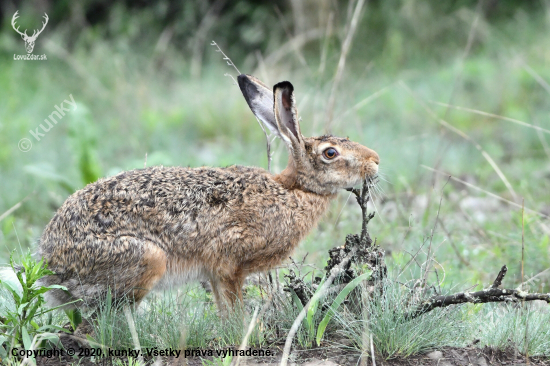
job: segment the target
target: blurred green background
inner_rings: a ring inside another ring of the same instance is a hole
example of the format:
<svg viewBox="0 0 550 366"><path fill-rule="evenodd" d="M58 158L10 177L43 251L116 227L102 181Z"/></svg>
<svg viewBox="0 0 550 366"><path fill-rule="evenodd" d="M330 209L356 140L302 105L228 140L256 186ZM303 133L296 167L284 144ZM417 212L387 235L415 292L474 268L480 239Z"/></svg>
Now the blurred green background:
<svg viewBox="0 0 550 366"><path fill-rule="evenodd" d="M418 276L427 257L435 254L436 263L431 280L447 286L491 283L503 263L510 268L504 285L517 286L521 280L522 217L524 223L525 277L538 276L529 283L538 291L548 291L550 259L550 67L550 1L287 0L265 1L186 0L134 1L43 1L0 2L0 262L5 262L13 249L35 248L41 232L59 206L72 193L100 177L132 169L146 165L219 166L237 164L267 167L265 137L230 76L239 74L210 43L214 40L242 73L254 74L269 85L285 79L294 83L304 136L330 132L359 142L379 152L383 177L372 208L378 213L369 230L387 252L388 265L396 272L414 257L402 276ZM347 192L342 192L318 227L298 249L295 256L321 267L327 259L326 249L343 243L346 234L360 230L360 210ZM50 21L37 39L33 54L48 56L46 61L14 61L14 55L26 55L23 39L12 29L11 19L17 9L20 29L39 29L45 12ZM78 109L64 103L69 110L49 131L44 120L72 96ZM275 141L272 171L282 171L287 159L283 145ZM33 143L26 153L18 145L24 137ZM45 134L38 142L29 131L38 131ZM527 210L521 215L522 200ZM436 103L471 109L463 110Z"/></svg>

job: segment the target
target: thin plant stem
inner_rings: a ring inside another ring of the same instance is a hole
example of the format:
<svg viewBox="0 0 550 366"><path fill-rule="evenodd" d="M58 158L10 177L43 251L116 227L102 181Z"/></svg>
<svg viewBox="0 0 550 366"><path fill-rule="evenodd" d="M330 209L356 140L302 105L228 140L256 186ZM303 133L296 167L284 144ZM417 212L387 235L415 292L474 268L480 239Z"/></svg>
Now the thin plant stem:
<svg viewBox="0 0 550 366"><path fill-rule="evenodd" d="M506 199L491 192L483 189L465 181L455 177L451 176L450 178L455 181L463 184L478 191L482 192L496 199L506 203L512 206L521 208L522 206L516 203ZM535 214L544 218L549 218L549 216L543 213L533 210L534 209L525 208L526 211ZM420 166L425 169L433 171L443 175L449 176L449 174L432 168L421 164Z"/></svg>
<svg viewBox="0 0 550 366"><path fill-rule="evenodd" d="M469 108L457 106L445 103L434 101L427 101L430 103L441 106L453 109L459 110L476 114L497 119L514 123L519 125L537 130L539 132L550 134L550 130L531 124L516 119L495 114L486 112L479 110Z"/></svg>
<svg viewBox="0 0 550 366"><path fill-rule="evenodd" d="M337 68L332 87L327 106L326 122L325 126L327 131L330 130L332 121L337 89L342 79L347 57L355 31L359 22L359 19L365 0L358 0L352 17L350 23L346 37L342 46L340 57Z"/></svg>
<svg viewBox="0 0 550 366"><path fill-rule="evenodd" d="M240 75L241 73L233 62L221 49L218 44L214 41L212 41L210 45L213 46L215 46L217 48L216 52L220 52L223 56L223 61L224 59L227 63L227 65L234 67L238 74Z"/></svg>
<svg viewBox="0 0 550 366"><path fill-rule="evenodd" d="M524 274L524 199L522 199L522 244L521 263L521 289L523 292Z"/></svg>
<svg viewBox="0 0 550 366"><path fill-rule="evenodd" d="M376 366L375 358L374 347L373 340L373 336L371 332L370 337L370 346L372 362L372 366Z"/></svg>
<svg viewBox="0 0 550 366"><path fill-rule="evenodd" d="M35 192L32 192L32 193L28 195L9 209L2 214L0 216L0 221L1 221L7 217L16 210L20 208L22 204L30 198Z"/></svg>
<svg viewBox="0 0 550 366"><path fill-rule="evenodd" d="M270 137L267 132L265 128L258 118L255 118L263 131L266 138L267 157L268 171L271 172L271 159L272 161L271 145L274 139L270 141ZM211 46L216 46L216 52L220 52L223 56L223 60L227 61L227 65L232 66L236 70L239 75L241 75L241 73L231 59L224 53L216 42L212 40ZM233 80L234 85L238 85L234 77L230 74L227 73L223 75L229 77Z"/></svg>
<svg viewBox="0 0 550 366"><path fill-rule="evenodd" d="M141 354L141 348L138 335L136 329L134 320L131 313L130 308L127 304L123 307L123 311L128 323L128 324L135 350L138 351L138 361L142 364L144 364L143 356Z"/></svg>

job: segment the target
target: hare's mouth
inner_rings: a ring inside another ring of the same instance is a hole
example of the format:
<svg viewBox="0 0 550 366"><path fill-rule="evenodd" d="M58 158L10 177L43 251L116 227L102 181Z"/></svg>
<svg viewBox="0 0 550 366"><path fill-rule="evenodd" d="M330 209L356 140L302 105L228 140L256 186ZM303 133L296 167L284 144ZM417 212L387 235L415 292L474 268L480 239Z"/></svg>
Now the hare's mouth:
<svg viewBox="0 0 550 366"><path fill-rule="evenodd" d="M375 174L369 177L366 177L365 180L366 180L368 185L375 185L379 183L380 179L378 174Z"/></svg>
<svg viewBox="0 0 550 366"><path fill-rule="evenodd" d="M363 188L362 187L365 182L367 184L367 188L373 188L378 184L380 180L378 174L375 174L371 176L367 176L363 178L358 178L356 181L349 185L349 187L345 187L345 189L359 188Z"/></svg>
<svg viewBox="0 0 550 366"><path fill-rule="evenodd" d="M368 176L364 179L364 181L366 184L367 188L373 188L377 186L380 181L378 174L374 174L376 175Z"/></svg>

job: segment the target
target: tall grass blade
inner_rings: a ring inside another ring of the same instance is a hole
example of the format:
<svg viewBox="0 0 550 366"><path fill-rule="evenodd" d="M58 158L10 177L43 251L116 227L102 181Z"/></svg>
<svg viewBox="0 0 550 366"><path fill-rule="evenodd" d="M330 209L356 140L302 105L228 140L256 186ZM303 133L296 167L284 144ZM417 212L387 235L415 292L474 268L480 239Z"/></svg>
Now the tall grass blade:
<svg viewBox="0 0 550 366"><path fill-rule="evenodd" d="M335 315L336 311L345 299L350 292L358 286L361 282L371 277L372 271L369 271L359 276L346 285L334 300L318 327L317 332L316 341L318 346L320 346L320 342L322 338L328 324L334 315Z"/></svg>

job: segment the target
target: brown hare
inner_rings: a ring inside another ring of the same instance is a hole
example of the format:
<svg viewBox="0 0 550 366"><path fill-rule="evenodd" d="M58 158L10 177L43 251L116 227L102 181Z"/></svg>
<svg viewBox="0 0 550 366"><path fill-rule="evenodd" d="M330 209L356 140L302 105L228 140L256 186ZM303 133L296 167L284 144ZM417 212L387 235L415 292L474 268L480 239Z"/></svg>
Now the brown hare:
<svg viewBox="0 0 550 366"><path fill-rule="evenodd" d="M286 81L276 84L272 91L252 75L240 75L237 82L252 112L273 132L283 140L289 151L288 166L279 174L273 175L262 168L238 166L215 168L152 167L124 172L88 185L68 198L47 226L40 240L39 254L44 257L55 274L44 278L44 285L57 284L65 286L68 291L54 290L47 293L50 304L61 304L81 299L77 306L96 307L110 287L115 300L125 297L139 302L151 289L173 282L179 283L195 279L209 279L218 308L222 310L227 302L231 307L238 300L242 301L242 285L246 276L254 272L267 270L281 263L316 224L340 189L350 188L376 176L380 159L376 152L349 139L330 136L304 138L301 133L292 84Z"/></svg>

